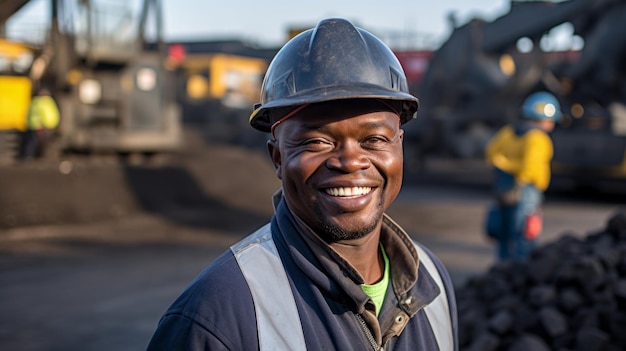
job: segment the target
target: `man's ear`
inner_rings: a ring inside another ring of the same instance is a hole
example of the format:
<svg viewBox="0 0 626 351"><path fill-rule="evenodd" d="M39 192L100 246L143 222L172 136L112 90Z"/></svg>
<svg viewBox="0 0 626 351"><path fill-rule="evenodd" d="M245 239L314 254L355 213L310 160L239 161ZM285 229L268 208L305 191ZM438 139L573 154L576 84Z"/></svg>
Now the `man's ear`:
<svg viewBox="0 0 626 351"><path fill-rule="evenodd" d="M270 139L272 140L268 140L267 145L268 151L275 169L276 174L277 178L282 180L281 175L281 157L278 140L274 139Z"/></svg>

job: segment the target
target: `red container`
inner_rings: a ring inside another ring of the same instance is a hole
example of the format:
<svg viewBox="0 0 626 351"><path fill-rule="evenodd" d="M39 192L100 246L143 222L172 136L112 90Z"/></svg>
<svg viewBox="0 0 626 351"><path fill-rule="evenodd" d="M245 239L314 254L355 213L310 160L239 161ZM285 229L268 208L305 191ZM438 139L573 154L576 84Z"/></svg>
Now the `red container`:
<svg viewBox="0 0 626 351"><path fill-rule="evenodd" d="M532 240L537 238L540 234L542 230L542 216L538 213L534 213L529 215L528 215L526 219L524 235L526 239Z"/></svg>

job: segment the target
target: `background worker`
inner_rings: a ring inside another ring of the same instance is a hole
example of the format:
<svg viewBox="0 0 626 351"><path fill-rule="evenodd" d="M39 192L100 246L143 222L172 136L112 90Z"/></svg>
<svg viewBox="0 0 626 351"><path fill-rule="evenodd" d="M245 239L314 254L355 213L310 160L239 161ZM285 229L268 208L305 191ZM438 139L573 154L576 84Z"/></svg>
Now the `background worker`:
<svg viewBox="0 0 626 351"><path fill-rule="evenodd" d="M418 105L417 98L409 94L407 82L401 66L389 48L373 35L343 19L327 19L289 41L275 56L264 78L260 104L255 107L249 122L255 129L272 134L267 148L283 188L274 197L275 213L270 223L233 246L206 269L164 314L147 350L458 350L454 290L446 269L432 253L411 239L401 227L384 214L401 190L403 171L403 124L414 118Z"/></svg>
<svg viewBox="0 0 626 351"><path fill-rule="evenodd" d="M522 104L520 119L513 124L502 127L489 142L486 149L486 160L494 169L494 189L496 196L498 219L501 228L497 233L498 257L502 260L527 258L535 244L540 228L528 228L529 218L540 219L540 208L551 177L550 167L553 156L553 144L549 135L562 115L559 103L555 96L547 92L541 91L529 95ZM530 229L536 231L530 234Z"/></svg>
<svg viewBox="0 0 626 351"><path fill-rule="evenodd" d="M26 160L41 154L42 151L52 134L59 124L60 120L60 113L57 105L50 92L47 88L40 88L33 97L30 105L27 117L27 127L22 142L22 146L21 159Z"/></svg>

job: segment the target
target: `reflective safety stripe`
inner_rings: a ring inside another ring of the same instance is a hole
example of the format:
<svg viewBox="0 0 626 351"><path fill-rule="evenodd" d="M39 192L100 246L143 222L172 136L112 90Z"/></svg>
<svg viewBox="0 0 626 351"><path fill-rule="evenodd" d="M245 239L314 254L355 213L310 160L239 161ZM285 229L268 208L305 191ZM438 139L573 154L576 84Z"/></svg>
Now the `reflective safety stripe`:
<svg viewBox="0 0 626 351"><path fill-rule="evenodd" d="M306 346L299 316L290 285L271 234L271 226L268 224L231 248L250 289L254 303L257 322L259 345L261 351L272 350L306 350Z"/></svg>
<svg viewBox="0 0 626 351"><path fill-rule="evenodd" d="M436 267L429 256L418 244L414 243L418 252L420 264L423 264L429 273L434 279L441 291L434 301L424 308L438 345L440 351L454 350L454 344L452 332L452 324L446 290L440 275Z"/></svg>
<svg viewBox="0 0 626 351"><path fill-rule="evenodd" d="M254 302L258 333L260 351L275 350L306 350L303 331L294 297L284 268L271 234L271 225L268 224L230 248L233 253L248 285ZM440 295L424 309L438 344L441 351L453 350L454 347L448 301L444 284L436 267L429 256L419 245L415 244L421 263L435 280L441 291Z"/></svg>

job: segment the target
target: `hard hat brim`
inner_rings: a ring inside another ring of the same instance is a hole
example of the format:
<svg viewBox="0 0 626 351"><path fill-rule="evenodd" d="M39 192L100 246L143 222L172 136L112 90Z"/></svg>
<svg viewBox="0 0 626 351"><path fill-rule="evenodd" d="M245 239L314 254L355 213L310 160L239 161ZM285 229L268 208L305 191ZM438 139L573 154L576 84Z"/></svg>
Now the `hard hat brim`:
<svg viewBox="0 0 626 351"><path fill-rule="evenodd" d="M399 112L402 125L415 117L419 104L417 98L410 94L398 91L387 89L376 85L362 84L348 84L346 85L335 85L302 91L287 98L274 100L262 105L253 111L249 120L251 126L258 130L265 132L269 132L272 124L300 105L338 100L359 99L377 99L403 102Z"/></svg>

